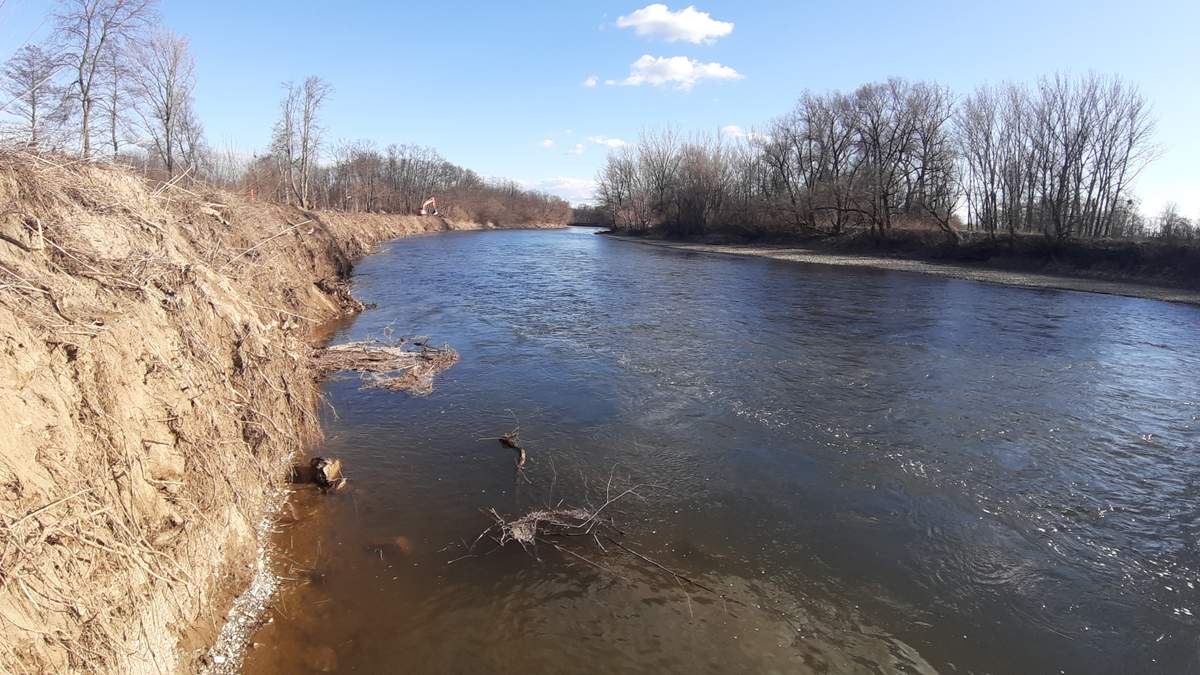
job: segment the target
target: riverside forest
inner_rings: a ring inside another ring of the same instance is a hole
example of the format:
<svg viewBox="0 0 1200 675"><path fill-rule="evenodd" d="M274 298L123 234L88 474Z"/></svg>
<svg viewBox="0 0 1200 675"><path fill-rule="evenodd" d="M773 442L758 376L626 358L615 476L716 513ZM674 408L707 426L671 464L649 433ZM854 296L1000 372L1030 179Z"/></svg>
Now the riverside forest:
<svg viewBox="0 0 1200 675"><path fill-rule="evenodd" d="M866 0L836 7L626 2L530 7L365 2L349 7L127 0L0 0L0 673L776 673L1182 673L1198 671L1200 420L1200 204L1192 65L1200 55L1184 29L1200 19L1191 3L1157 0L1139 8L1012 0L1007 12L932 0L903 8ZM851 24L858 14L877 18L849 35L816 27ZM1135 57L1124 45L1141 33L1160 36Z"/></svg>

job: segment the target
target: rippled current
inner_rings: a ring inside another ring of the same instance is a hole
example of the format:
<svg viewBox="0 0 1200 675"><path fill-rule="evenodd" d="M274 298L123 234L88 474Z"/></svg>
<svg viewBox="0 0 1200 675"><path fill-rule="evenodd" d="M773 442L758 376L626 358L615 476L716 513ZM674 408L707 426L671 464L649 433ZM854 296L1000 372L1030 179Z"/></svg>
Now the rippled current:
<svg viewBox="0 0 1200 675"><path fill-rule="evenodd" d="M354 292L377 307L338 329L335 342L388 335L423 335L453 345L463 357L425 398L363 387L353 378L328 383L323 454L341 456L352 481L339 493L322 496L301 489L292 500L297 522L282 525L276 539L284 588L246 663L247 672L564 673L1183 673L1200 671L1200 309L1152 301L1070 292L1029 290L897 272L817 266L682 252L612 240L576 229L445 234L396 241L358 266ZM602 540L578 538L533 550L471 542L491 523L487 508L509 516L550 504L595 505L634 484L642 487L610 508L625 546L717 592L701 590ZM517 426L530 458L522 476L495 437Z"/></svg>

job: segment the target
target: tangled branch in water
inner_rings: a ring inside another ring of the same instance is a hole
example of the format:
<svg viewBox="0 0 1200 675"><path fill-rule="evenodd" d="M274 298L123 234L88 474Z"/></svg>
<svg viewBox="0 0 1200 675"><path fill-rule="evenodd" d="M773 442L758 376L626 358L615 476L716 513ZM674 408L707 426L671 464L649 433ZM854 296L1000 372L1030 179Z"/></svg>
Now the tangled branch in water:
<svg viewBox="0 0 1200 675"><path fill-rule="evenodd" d="M340 344L316 351L311 355L315 366L321 376L325 377L335 372L360 372L366 386L403 391L418 395L424 395L432 392L434 376L458 362L459 354L446 344L439 348L429 346L423 342L401 339L396 341L366 340Z"/></svg>

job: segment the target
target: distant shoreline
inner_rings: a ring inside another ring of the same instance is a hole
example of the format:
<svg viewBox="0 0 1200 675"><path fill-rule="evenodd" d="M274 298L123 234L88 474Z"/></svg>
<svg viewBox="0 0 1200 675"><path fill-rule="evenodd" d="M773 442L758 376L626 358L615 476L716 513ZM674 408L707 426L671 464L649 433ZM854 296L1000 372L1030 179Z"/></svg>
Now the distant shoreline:
<svg viewBox="0 0 1200 675"><path fill-rule="evenodd" d="M1066 290L1132 297L1200 306L1200 291L1130 282L1004 270L958 263L942 263L913 259L882 257L858 254L834 253L796 246L776 245L692 243L605 233L611 239L690 252L754 257L793 262L837 266L860 267L917 273L1028 288Z"/></svg>

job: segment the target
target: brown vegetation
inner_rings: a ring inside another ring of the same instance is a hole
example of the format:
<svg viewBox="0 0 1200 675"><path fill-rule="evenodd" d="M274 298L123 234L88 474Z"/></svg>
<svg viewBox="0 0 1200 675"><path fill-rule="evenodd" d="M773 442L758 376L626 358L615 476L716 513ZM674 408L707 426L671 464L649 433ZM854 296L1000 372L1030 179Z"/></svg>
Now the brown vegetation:
<svg viewBox="0 0 1200 675"><path fill-rule="evenodd" d="M960 102L946 89L933 83L892 80L864 85L851 93L804 94L791 112L771 122L765 130L733 138L700 136L685 140L672 130L645 135L638 144L613 153L598 178L598 212L577 211L575 221L607 224L631 234L656 230L680 238L722 233L753 237L837 236L863 228L882 240L906 223L923 223L955 241L963 231L980 231L991 237L1036 233L1055 240L1158 237L1170 240L1192 239L1196 228L1169 207L1154 226L1139 214L1130 183L1156 155L1149 104L1133 86L1117 78L1092 75L1080 78L1044 77L1035 87L1012 85L982 89Z"/></svg>
<svg viewBox="0 0 1200 675"><path fill-rule="evenodd" d="M318 393L309 356L313 327L347 311L343 288L353 260L379 241L401 235L477 226L434 218L317 212L247 200L195 184L149 182L126 170L22 153L0 153L0 419L0 587L0 672L165 672L194 669L192 648L206 649L217 629L221 610L249 579L258 525L275 486L287 476L291 456L320 436L314 410Z"/></svg>

